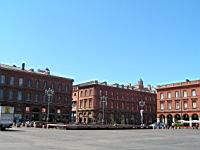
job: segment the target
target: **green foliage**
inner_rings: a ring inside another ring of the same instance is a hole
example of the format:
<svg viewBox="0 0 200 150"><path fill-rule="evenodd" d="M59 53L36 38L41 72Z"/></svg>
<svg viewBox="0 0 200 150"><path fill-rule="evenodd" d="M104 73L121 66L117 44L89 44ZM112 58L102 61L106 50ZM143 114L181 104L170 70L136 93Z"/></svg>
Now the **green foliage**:
<svg viewBox="0 0 200 150"><path fill-rule="evenodd" d="M175 125L176 127L180 127L184 125L183 124L179 122L176 122Z"/></svg>

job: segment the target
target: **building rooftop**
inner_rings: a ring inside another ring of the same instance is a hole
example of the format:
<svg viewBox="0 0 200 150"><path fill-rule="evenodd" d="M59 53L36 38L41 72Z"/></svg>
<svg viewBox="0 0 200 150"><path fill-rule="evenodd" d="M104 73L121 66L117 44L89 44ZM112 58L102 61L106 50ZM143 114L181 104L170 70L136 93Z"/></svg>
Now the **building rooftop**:
<svg viewBox="0 0 200 150"><path fill-rule="evenodd" d="M154 93L156 92L150 85L147 87L141 88L143 89L138 88L138 87L137 85L133 86L129 83L129 85L125 85L121 84L121 85L117 83L113 84L108 84L108 83L104 81L105 82L100 82L97 80L93 80L95 81L91 81L75 85L75 87L83 87L95 85L101 85L111 87L122 89L124 89L138 91L150 93Z"/></svg>
<svg viewBox="0 0 200 150"><path fill-rule="evenodd" d="M172 84L159 85L158 84L157 89L163 89L168 88L179 87L193 85L200 84L200 80L195 80L191 81L187 79L186 80L185 82L171 83Z"/></svg>
<svg viewBox="0 0 200 150"><path fill-rule="evenodd" d="M25 67L25 63L23 63L22 66L23 67L21 67L14 65L13 66L4 64L0 64L0 68L3 68L9 70L18 71L23 72L36 74L40 75L44 75L54 77L66 79L74 81L73 79L63 77L52 75L50 74L50 70L48 68L44 69L38 69L36 72L33 68L29 69L26 69Z"/></svg>

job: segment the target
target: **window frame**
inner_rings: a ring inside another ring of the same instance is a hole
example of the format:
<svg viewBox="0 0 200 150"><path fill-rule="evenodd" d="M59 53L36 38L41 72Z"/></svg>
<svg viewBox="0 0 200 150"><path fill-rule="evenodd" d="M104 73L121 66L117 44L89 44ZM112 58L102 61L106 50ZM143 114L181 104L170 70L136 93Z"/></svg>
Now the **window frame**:
<svg viewBox="0 0 200 150"><path fill-rule="evenodd" d="M183 92L183 98L187 98L188 97L188 93L185 89Z"/></svg>
<svg viewBox="0 0 200 150"><path fill-rule="evenodd" d="M191 93L192 98L193 97L196 97L197 96L196 91L194 88Z"/></svg>
<svg viewBox="0 0 200 150"><path fill-rule="evenodd" d="M160 100L164 100L164 94L162 93L160 93Z"/></svg>
<svg viewBox="0 0 200 150"><path fill-rule="evenodd" d="M165 107L164 106L164 102L161 102L160 105L160 110L163 111L164 111Z"/></svg>
<svg viewBox="0 0 200 150"><path fill-rule="evenodd" d="M24 77L23 79L22 77L18 79L18 85L19 87L23 87L24 85Z"/></svg>
<svg viewBox="0 0 200 150"><path fill-rule="evenodd" d="M180 110L180 101L175 101L175 108L176 110ZM177 105L177 104L179 104ZM177 107L178 106L178 107Z"/></svg>
<svg viewBox="0 0 200 150"><path fill-rule="evenodd" d="M167 95L168 99L171 99L172 97L172 96L171 92L168 92Z"/></svg>

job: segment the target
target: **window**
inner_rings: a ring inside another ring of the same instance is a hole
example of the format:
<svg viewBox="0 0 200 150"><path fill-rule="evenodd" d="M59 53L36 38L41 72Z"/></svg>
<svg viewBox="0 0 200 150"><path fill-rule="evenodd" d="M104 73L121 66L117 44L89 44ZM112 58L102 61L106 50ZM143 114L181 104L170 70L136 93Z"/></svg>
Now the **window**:
<svg viewBox="0 0 200 150"><path fill-rule="evenodd" d="M188 107L188 102L186 101L184 101L184 109L187 109Z"/></svg>
<svg viewBox="0 0 200 150"><path fill-rule="evenodd" d="M32 80L29 79L28 82L28 88L31 88L32 86Z"/></svg>
<svg viewBox="0 0 200 150"><path fill-rule="evenodd" d="M35 94L35 102L37 103L39 100L39 94Z"/></svg>
<svg viewBox="0 0 200 150"><path fill-rule="evenodd" d="M171 99L171 93L168 93L168 99Z"/></svg>
<svg viewBox="0 0 200 150"><path fill-rule="evenodd" d="M43 107L42 109L42 113L45 113L46 112L46 108Z"/></svg>
<svg viewBox="0 0 200 150"><path fill-rule="evenodd" d="M88 96L88 92L89 91L85 90L85 96Z"/></svg>
<svg viewBox="0 0 200 150"><path fill-rule="evenodd" d="M9 82L12 87L14 84L14 77L10 77L10 82Z"/></svg>
<svg viewBox="0 0 200 150"><path fill-rule="evenodd" d="M72 102L72 108L75 109L77 104L76 102Z"/></svg>
<svg viewBox="0 0 200 150"><path fill-rule="evenodd" d="M127 104L126 105L128 112L129 110L129 106L131 105Z"/></svg>
<svg viewBox="0 0 200 150"><path fill-rule="evenodd" d="M61 112L61 110L59 109L57 109L57 113L60 114Z"/></svg>
<svg viewBox="0 0 200 150"><path fill-rule="evenodd" d="M192 101L192 108L195 109L197 108L197 104L196 101Z"/></svg>
<svg viewBox="0 0 200 150"><path fill-rule="evenodd" d="M92 108L92 99L89 99L89 108Z"/></svg>
<svg viewBox="0 0 200 150"><path fill-rule="evenodd" d="M36 89L39 89L40 87L40 83L37 79L36 84Z"/></svg>
<svg viewBox="0 0 200 150"><path fill-rule="evenodd" d="M60 84L59 87L58 91L59 90L60 93L62 90L62 84Z"/></svg>
<svg viewBox="0 0 200 150"><path fill-rule="evenodd" d="M161 102L160 105L160 110L164 110L164 102Z"/></svg>
<svg viewBox="0 0 200 150"><path fill-rule="evenodd" d="M133 103L131 107L133 108L130 110L134 111L136 108L134 104Z"/></svg>
<svg viewBox="0 0 200 150"><path fill-rule="evenodd" d="M4 99L3 98L3 89L0 89L0 100Z"/></svg>
<svg viewBox="0 0 200 150"><path fill-rule="evenodd" d="M122 103L122 109L124 109L124 103Z"/></svg>
<svg viewBox="0 0 200 150"><path fill-rule="evenodd" d="M8 99L11 100L13 99L13 91L11 90L9 90L9 95Z"/></svg>
<svg viewBox="0 0 200 150"><path fill-rule="evenodd" d="M68 85L66 85L65 88L65 92L68 92Z"/></svg>
<svg viewBox="0 0 200 150"><path fill-rule="evenodd" d="M111 97L115 96L114 95L112 91L111 92Z"/></svg>
<svg viewBox="0 0 200 150"><path fill-rule="evenodd" d="M152 111L152 107L150 105L149 110L151 113Z"/></svg>
<svg viewBox="0 0 200 150"><path fill-rule="evenodd" d="M74 93L74 96L76 96L76 93Z"/></svg>
<svg viewBox="0 0 200 150"><path fill-rule="evenodd" d="M136 108L137 112L138 111L141 109L138 107L141 107L137 105Z"/></svg>
<svg viewBox="0 0 200 150"><path fill-rule="evenodd" d="M175 106L178 111L180 108L180 102L178 101L176 101Z"/></svg>
<svg viewBox="0 0 200 150"><path fill-rule="evenodd" d="M23 85L23 78L19 78L19 86L22 87Z"/></svg>
<svg viewBox="0 0 200 150"><path fill-rule="evenodd" d="M196 90L192 90L192 97L195 97L196 95Z"/></svg>
<svg viewBox="0 0 200 150"><path fill-rule="evenodd" d="M102 96L102 90L100 90L99 93L100 96Z"/></svg>
<svg viewBox="0 0 200 150"><path fill-rule="evenodd" d="M52 83L50 86L50 88L54 90L55 88L55 83Z"/></svg>
<svg viewBox="0 0 200 150"><path fill-rule="evenodd" d="M25 108L26 112L30 112L30 107L27 107Z"/></svg>
<svg viewBox="0 0 200 150"><path fill-rule="evenodd" d="M83 95L83 91L80 91L80 97L84 96Z"/></svg>
<svg viewBox="0 0 200 150"><path fill-rule="evenodd" d="M0 84L5 84L5 75L1 75L0 78Z"/></svg>
<svg viewBox="0 0 200 150"><path fill-rule="evenodd" d="M147 112L148 110L148 105L145 105L144 107L145 109L143 110Z"/></svg>
<svg viewBox="0 0 200 150"><path fill-rule="evenodd" d="M115 108L114 107L114 104L112 100L111 105L111 109Z"/></svg>
<svg viewBox="0 0 200 150"><path fill-rule="evenodd" d="M80 108L83 108L83 100L80 100Z"/></svg>
<svg viewBox="0 0 200 150"><path fill-rule="evenodd" d="M48 89L48 82L46 80L44 83L44 88L47 89Z"/></svg>
<svg viewBox="0 0 200 150"><path fill-rule="evenodd" d="M27 95L26 100L29 101L31 100L31 93L27 93Z"/></svg>
<svg viewBox="0 0 200 150"><path fill-rule="evenodd" d="M18 100L22 100L22 91L18 91L17 101Z"/></svg>
<svg viewBox="0 0 200 150"><path fill-rule="evenodd" d="M187 91L183 91L183 96L184 98L187 97Z"/></svg>
<svg viewBox="0 0 200 150"><path fill-rule="evenodd" d="M87 106L87 100L84 100L84 108L88 107Z"/></svg>
<svg viewBox="0 0 200 150"><path fill-rule="evenodd" d="M66 95L64 99L65 101L66 104L68 101L68 97Z"/></svg>
<svg viewBox="0 0 200 150"><path fill-rule="evenodd" d="M107 96L108 95L108 91L106 89L105 95Z"/></svg>
<svg viewBox="0 0 200 150"><path fill-rule="evenodd" d="M164 98L164 94L162 92L160 95L160 99L163 100Z"/></svg>
<svg viewBox="0 0 200 150"><path fill-rule="evenodd" d="M175 93L175 97L178 98L179 96L179 92L177 90Z"/></svg>
<svg viewBox="0 0 200 150"><path fill-rule="evenodd" d="M59 103L60 105L61 101L61 96L58 96L58 100L57 103Z"/></svg>
<svg viewBox="0 0 200 150"><path fill-rule="evenodd" d="M90 89L89 92L89 96L92 96L92 89Z"/></svg>
<svg viewBox="0 0 200 150"><path fill-rule="evenodd" d="M172 102L170 100L168 103L168 110L171 110L172 108Z"/></svg>
<svg viewBox="0 0 200 150"><path fill-rule="evenodd" d="M119 105L117 101L116 106L116 108L119 109Z"/></svg>

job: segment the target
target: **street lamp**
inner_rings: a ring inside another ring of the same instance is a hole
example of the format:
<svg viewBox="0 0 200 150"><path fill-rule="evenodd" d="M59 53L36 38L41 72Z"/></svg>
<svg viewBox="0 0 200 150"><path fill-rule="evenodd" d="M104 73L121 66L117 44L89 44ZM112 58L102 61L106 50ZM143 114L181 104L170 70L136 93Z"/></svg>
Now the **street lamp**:
<svg viewBox="0 0 200 150"><path fill-rule="evenodd" d="M141 122L141 126L143 126L143 115L144 109L143 108L145 105L145 101L144 100L140 100L139 103L140 108Z"/></svg>
<svg viewBox="0 0 200 150"><path fill-rule="evenodd" d="M54 92L54 90L49 88L50 89L45 90L45 95L49 96L48 97L48 103L47 114L47 118L46 121L48 125L49 117L49 108L51 97L53 96Z"/></svg>
<svg viewBox="0 0 200 150"><path fill-rule="evenodd" d="M102 126L104 124L105 120L105 105L107 108L107 101L108 97L104 96L102 96L101 98L100 96L100 101L102 104Z"/></svg>

